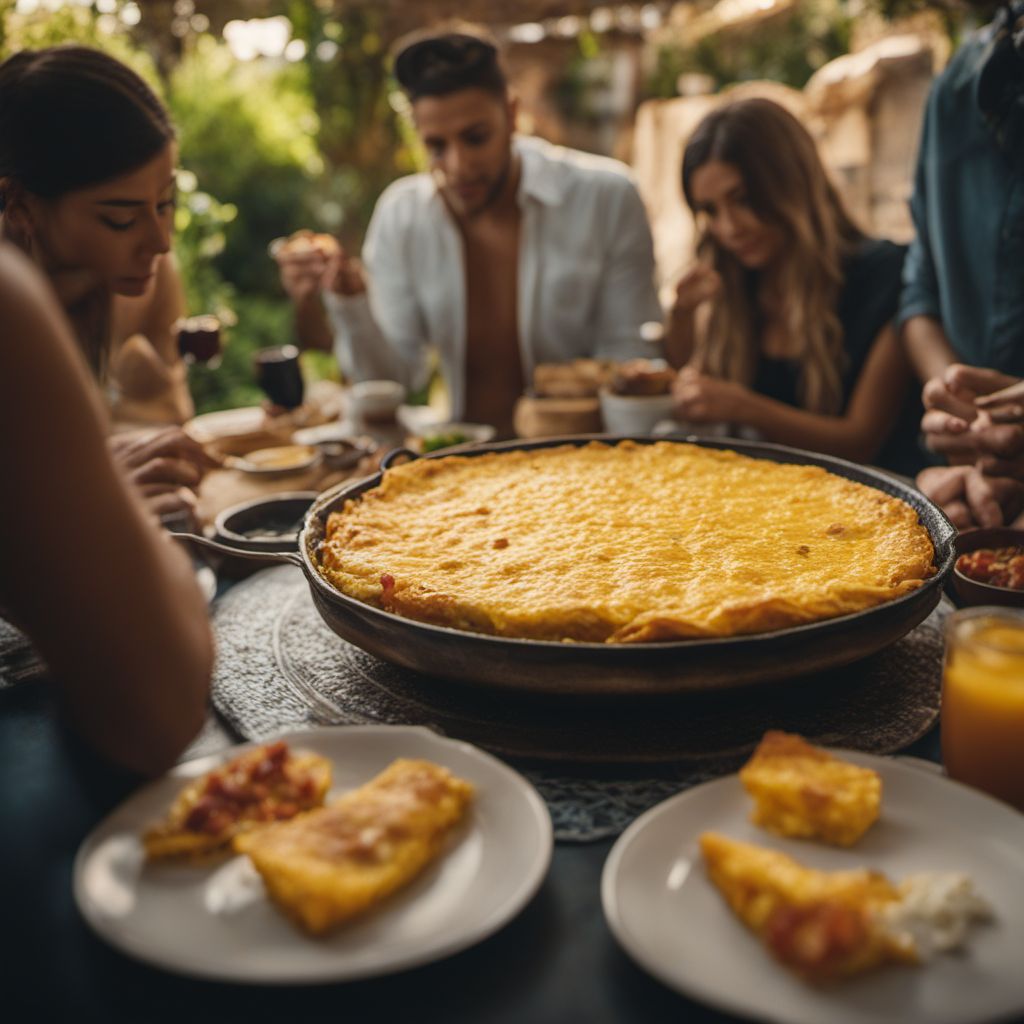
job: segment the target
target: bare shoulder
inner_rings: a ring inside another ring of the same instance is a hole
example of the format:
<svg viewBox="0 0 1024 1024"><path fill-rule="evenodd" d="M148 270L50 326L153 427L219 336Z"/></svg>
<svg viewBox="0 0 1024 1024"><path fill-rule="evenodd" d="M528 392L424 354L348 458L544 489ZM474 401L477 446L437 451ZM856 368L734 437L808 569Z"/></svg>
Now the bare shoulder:
<svg viewBox="0 0 1024 1024"><path fill-rule="evenodd" d="M57 299L46 281L26 257L10 246L0 244L0 323L4 323L5 344L0 345L0 376L14 385L7 390L5 408L9 409L39 397L33 390L40 378L48 378L56 368L62 368L65 374L72 374L76 380L88 378L83 363Z"/></svg>
<svg viewBox="0 0 1024 1024"><path fill-rule="evenodd" d="M0 302L5 313L17 315L19 311L33 309L46 300L47 290L40 277L27 258L10 245L0 243Z"/></svg>
<svg viewBox="0 0 1024 1024"><path fill-rule="evenodd" d="M12 366L46 348L59 332L60 316L56 298L42 277L25 256L10 246L0 245L0 321L6 325L8 335L15 343L0 346L0 358L4 365Z"/></svg>

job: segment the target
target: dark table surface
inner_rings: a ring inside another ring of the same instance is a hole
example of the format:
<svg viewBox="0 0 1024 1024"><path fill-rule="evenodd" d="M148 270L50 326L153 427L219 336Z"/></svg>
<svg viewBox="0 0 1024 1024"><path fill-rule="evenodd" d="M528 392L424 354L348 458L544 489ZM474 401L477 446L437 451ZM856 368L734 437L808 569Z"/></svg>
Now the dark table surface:
<svg viewBox="0 0 1024 1024"><path fill-rule="evenodd" d="M453 1022L539 1024L546 1022L718 1022L735 1020L679 996L646 975L619 949L601 915L599 877L612 842L556 845L550 873L536 897L505 929L476 947L433 965L370 981L311 987L255 987L192 980L145 966L112 949L92 933L73 904L71 869L77 848L93 827L140 783L108 768L60 726L45 679L0 691L0 876L4 891L2 921L6 950L0 958L0 1019L8 1021L104 1021L114 1024L226 1022L443 1020ZM938 759L938 741L934 731L907 752ZM233 741L213 727L213 743Z"/></svg>

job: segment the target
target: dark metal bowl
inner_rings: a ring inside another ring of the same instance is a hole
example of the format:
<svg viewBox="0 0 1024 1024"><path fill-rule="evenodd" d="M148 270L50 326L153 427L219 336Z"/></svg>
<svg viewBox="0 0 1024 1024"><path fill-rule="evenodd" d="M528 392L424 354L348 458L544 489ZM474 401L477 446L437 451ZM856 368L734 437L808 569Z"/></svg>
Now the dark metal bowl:
<svg viewBox="0 0 1024 1024"><path fill-rule="evenodd" d="M966 606L989 605L1015 607L1024 607L1024 591L981 582L970 578L956 569L955 565L950 578L958 603ZM955 556L985 548L996 548L1016 546L1024 546L1024 530L1004 527L974 529L962 532L955 539Z"/></svg>
<svg viewBox="0 0 1024 1024"><path fill-rule="evenodd" d="M574 643L505 638L462 631L405 618L361 602L338 591L318 571L318 550L329 513L381 483L382 472L358 482L347 482L323 494L310 510L299 540L299 558L315 604L324 621L335 633L381 659L424 673L498 691L543 695L625 696L639 694L682 694L766 683L844 665L867 656L896 641L926 618L939 601L944 580L953 565L955 529L940 509L909 484L887 473L838 459L776 445L734 440L659 439L692 443L777 462L816 465L905 501L916 510L935 547L936 574L915 590L892 601L857 613L766 633L643 644ZM470 458L486 453L625 440L600 434L480 445L458 453ZM635 437L637 444L655 443L650 437ZM425 458L445 457L442 452Z"/></svg>
<svg viewBox="0 0 1024 1024"><path fill-rule="evenodd" d="M225 509L215 518L214 531L217 540L238 550L238 555L225 554L217 567L218 574L230 579L243 579L262 567L245 553L297 551L299 533L304 524L306 514L319 494L314 491L280 493L247 501Z"/></svg>

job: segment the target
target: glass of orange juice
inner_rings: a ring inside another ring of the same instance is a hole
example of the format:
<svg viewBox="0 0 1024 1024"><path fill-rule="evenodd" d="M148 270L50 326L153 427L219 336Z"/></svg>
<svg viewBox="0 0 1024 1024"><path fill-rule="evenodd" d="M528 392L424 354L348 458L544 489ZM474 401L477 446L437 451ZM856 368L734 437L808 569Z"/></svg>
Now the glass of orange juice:
<svg viewBox="0 0 1024 1024"><path fill-rule="evenodd" d="M947 619L947 637L943 681L941 729L943 759L949 776L987 792L1024 811L1024 611L985 607L960 610Z"/></svg>

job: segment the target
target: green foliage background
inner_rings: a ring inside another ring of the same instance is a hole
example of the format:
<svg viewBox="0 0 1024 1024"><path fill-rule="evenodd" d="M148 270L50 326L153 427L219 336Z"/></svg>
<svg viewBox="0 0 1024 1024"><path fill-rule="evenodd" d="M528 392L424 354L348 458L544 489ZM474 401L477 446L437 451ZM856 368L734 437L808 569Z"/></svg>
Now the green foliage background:
<svg viewBox="0 0 1024 1024"><path fill-rule="evenodd" d="M116 17L134 5L130 0L103 0L103 14L95 2L19 15L16 0L0 0L0 58L25 47L37 48L72 41L104 49L136 69L168 103L179 130L181 174L175 250L184 279L190 313L217 313L228 327L223 362L217 370L193 367L190 382L199 412L253 403L261 398L252 376L252 355L258 348L292 341L293 319L266 248L273 239L303 226L335 232L348 247L357 249L378 195L391 180L421 167L422 156L407 120L399 115L386 58L386 5L337 3L330 0L276 0L260 12L286 15L306 54L300 61L238 61L221 40L201 27L178 38L147 24L146 4L139 0L143 22L134 28ZM799 0L789 13L743 32L717 33L689 47L662 47L644 90L651 96L674 96L680 73L698 72L710 75L718 86L751 78L770 78L800 88L820 65L848 49L852 24L847 0ZM554 101L567 118L586 121L603 39L587 30L577 38L578 52L555 89ZM885 15L901 14L932 5L949 10L951 31L957 24L953 0L862 0ZM311 377L337 374L332 358L306 353L304 367ZM243 0L238 0L238 18L250 15Z"/></svg>
<svg viewBox="0 0 1024 1024"><path fill-rule="evenodd" d="M196 365L190 369L190 385L198 412L258 403L262 397L252 374L252 356L258 348L290 342L294 333L290 306L281 290L275 265L267 253L269 242L304 225L338 232L352 245L358 245L379 192L397 176L416 168L416 157L388 103L390 87L373 10L339 21L306 0L290 0L279 5L293 20L293 36L307 43L307 58L293 63L236 60L223 42L204 32L186 37L165 75L157 69L169 63L155 58L124 24L112 31L94 5L17 15L15 0L0 0L0 59L19 50L74 42L103 49L128 64L148 81L169 106L179 131L180 167L175 247L191 314L214 312L226 323L224 356L216 370ZM308 379L338 375L332 357L307 352L302 358ZM318 43L331 42L335 51L328 61L316 53Z"/></svg>

